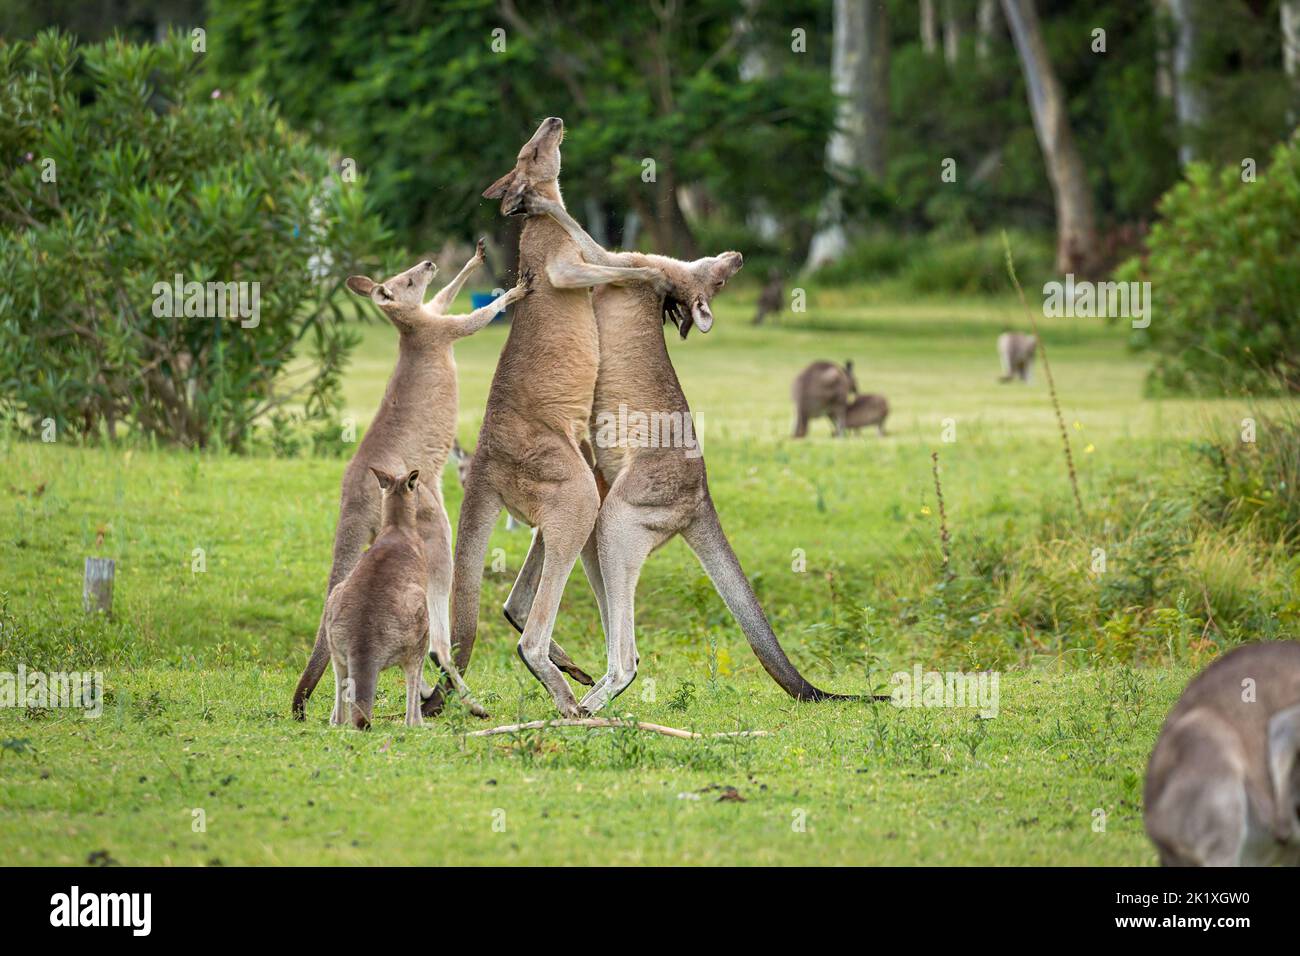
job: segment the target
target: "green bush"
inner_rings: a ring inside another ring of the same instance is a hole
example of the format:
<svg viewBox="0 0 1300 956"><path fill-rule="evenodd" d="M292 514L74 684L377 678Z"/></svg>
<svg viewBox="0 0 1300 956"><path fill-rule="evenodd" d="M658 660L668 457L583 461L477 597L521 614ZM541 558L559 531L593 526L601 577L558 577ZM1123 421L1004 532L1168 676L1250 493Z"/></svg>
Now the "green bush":
<svg viewBox="0 0 1300 956"><path fill-rule="evenodd" d="M267 101L254 95L231 99L205 82L201 55L179 34L158 45L132 45L119 40L83 47L51 31L30 43L0 44L0 113L16 119L0 125L0 323L0 413L34 422L44 435L115 438L124 430L187 446L243 446L256 420L285 405L308 418L325 418L336 402L340 369L354 341L335 299L343 277L357 269L361 253L386 239L369 210L360 184L332 178L328 156L288 129ZM193 285L175 302L165 292L179 277Z"/></svg>
<svg viewBox="0 0 1300 956"><path fill-rule="evenodd" d="M1145 257L1128 261L1116 274L1119 279L1150 281L1153 307L1150 328L1135 331L1135 345L1160 352L1151 377L1152 386L1180 392L1236 391L1261 392L1275 391L1279 382L1292 391L1300 390L1300 138L1277 146L1269 163L1252 182L1243 181L1243 167L1235 165L1216 171L1201 163L1190 166L1186 180L1169 191L1159 205L1162 218L1148 238Z"/></svg>

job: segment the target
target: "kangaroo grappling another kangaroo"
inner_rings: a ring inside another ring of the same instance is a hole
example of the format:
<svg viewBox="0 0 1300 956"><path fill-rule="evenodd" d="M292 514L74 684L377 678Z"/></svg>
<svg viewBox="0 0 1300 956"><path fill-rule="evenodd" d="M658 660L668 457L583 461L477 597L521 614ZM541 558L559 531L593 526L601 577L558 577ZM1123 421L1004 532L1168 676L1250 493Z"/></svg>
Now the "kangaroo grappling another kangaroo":
<svg viewBox="0 0 1300 956"><path fill-rule="evenodd" d="M592 536L596 558L585 566L601 612L607 643L607 671L580 703L583 710L593 714L628 687L636 676L638 661L634 630L634 598L639 572L649 555L679 533L692 548L765 669L786 692L798 700L857 699L825 692L806 681L783 651L723 531L708 487L704 461L693 434L684 434L691 414L666 348L663 325L671 317L684 339L693 326L706 334L714 322L709 303L744 262L737 251L687 262L656 255L606 252L568 214L561 203L541 193L528 192L523 199L530 215L548 215L578 246L585 261L605 267L648 267L668 277L672 299L666 302L663 283L639 281L596 289L594 300L601 355L591 416L596 473L606 488ZM532 622L539 568L550 560L550 538L537 535L505 606L507 620ZM625 442L602 436L602 421L627 409L641 411L650 420L676 422L678 441L664 441L663 435L629 435ZM593 550L589 541L584 558Z"/></svg>
<svg viewBox="0 0 1300 956"><path fill-rule="evenodd" d="M663 284L662 273L646 268L618 268L588 264L562 228L549 217L529 215L520 234L519 270L533 279L528 297L516 311L492 383L459 518L451 609L455 665L463 671L470 661L476 636L483 567L492 528L502 507L535 528L546 545L532 610L517 646L519 657L546 688L563 716L578 716L582 711L562 672L582 673L551 639L562 591L580 552L586 566L595 556L584 551L600 505L595 477L581 447L589 419L600 354L590 288L610 283L637 281ZM559 117L547 118L519 152L515 167L483 193L485 198L500 199L503 215L524 213L523 196L528 189L562 204L559 181L564 123ZM425 716L440 712L445 692L444 681L425 703Z"/></svg>

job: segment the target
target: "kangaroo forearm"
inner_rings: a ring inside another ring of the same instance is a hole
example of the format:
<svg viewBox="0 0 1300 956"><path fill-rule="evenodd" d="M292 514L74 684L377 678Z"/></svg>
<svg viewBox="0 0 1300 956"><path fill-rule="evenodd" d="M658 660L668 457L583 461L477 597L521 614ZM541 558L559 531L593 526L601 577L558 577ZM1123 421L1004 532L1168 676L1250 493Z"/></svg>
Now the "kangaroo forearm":
<svg viewBox="0 0 1300 956"><path fill-rule="evenodd" d="M472 334L483 328L487 324L513 301L508 295L502 295L489 304L465 315L449 316L446 320L455 337L464 337Z"/></svg>
<svg viewBox="0 0 1300 956"><path fill-rule="evenodd" d="M439 313L445 313L461 290L464 284L481 263L481 259L477 254L471 258L457 275L441 290L437 293L432 301L432 309Z"/></svg>
<svg viewBox="0 0 1300 956"><path fill-rule="evenodd" d="M663 280L663 274L655 269L642 267L635 268L595 265L585 262L553 261L547 265L547 276L552 286L561 289L584 288L609 284L627 284L639 282L657 283Z"/></svg>

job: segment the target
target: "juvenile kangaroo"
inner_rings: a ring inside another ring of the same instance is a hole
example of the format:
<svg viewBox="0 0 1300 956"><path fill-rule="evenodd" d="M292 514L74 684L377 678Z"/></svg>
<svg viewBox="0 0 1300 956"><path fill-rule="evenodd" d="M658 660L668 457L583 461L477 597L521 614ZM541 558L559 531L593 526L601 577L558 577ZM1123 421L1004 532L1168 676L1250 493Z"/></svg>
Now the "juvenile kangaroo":
<svg viewBox="0 0 1300 956"><path fill-rule="evenodd" d="M889 404L885 396L874 394L859 395L847 408L845 415L845 426L849 431L876 425L881 436L886 435L885 422L890 410Z"/></svg>
<svg viewBox="0 0 1300 956"><path fill-rule="evenodd" d="M549 692L563 716L578 716L578 702L561 673L562 653L550 640L565 582L594 525L599 504L596 480L578 445L587 428L600 353L589 288L613 282L663 281L655 270L614 268L584 263L577 246L550 217L529 216L521 230L519 268L536 276L530 295L516 311L492 384L459 518L451 611L456 664L463 670L469 662L475 641L484 561L492 527L502 507L535 528L547 547L533 608L517 647L520 658ZM559 182L564 121L553 116L544 121L520 151L514 168L483 193L485 198L500 199L503 214L524 213L523 194L529 188L562 205ZM425 704L425 715L441 710L443 691L441 685Z"/></svg>
<svg viewBox="0 0 1300 956"><path fill-rule="evenodd" d="M382 496L382 524L378 535L345 579L327 597L322 623L335 674L335 704L330 723L337 726L350 722L360 730L370 727L378 673L390 666L401 666L406 678L406 725L415 727L422 723L420 709L423 663L428 646L431 621L426 588L433 556L425 525L438 505L419 483L418 469L398 477L370 468ZM424 523L417 513L423 507Z"/></svg>
<svg viewBox="0 0 1300 956"><path fill-rule="evenodd" d="M997 346L1002 369L1002 375L999 380L1004 383L1017 379L1023 382L1028 382L1037 346L1037 338L1033 335L1011 332L1004 332L998 337Z"/></svg>
<svg viewBox="0 0 1300 956"><path fill-rule="evenodd" d="M801 438L806 436L809 421L824 414L830 419L834 427L836 436L842 436L845 429L845 417L848 405L859 389L854 374L852 361L846 361L843 367L828 361L816 361L807 366L794 381L792 391L796 414L793 437Z"/></svg>
<svg viewBox="0 0 1300 956"><path fill-rule="evenodd" d="M708 303L744 263L737 251L686 262L660 256L605 252L559 205L543 196L529 195L529 212L553 216L592 263L652 267L670 279L673 301L666 303L661 286L647 283L602 287L594 295L602 351L592 412L595 466L607 487L594 532L599 564L587 566L588 577L596 594L607 638L607 671L580 703L588 713L597 711L631 684L638 665L634 631L634 596L639 573L650 553L680 533L695 553L766 670L787 693L799 700L842 699L809 684L784 653L723 531L708 488L705 467L687 403L668 354L663 328L665 317L673 319L684 339L693 326L707 334L714 320ZM530 622L536 565L549 559L550 539L536 538L506 604L507 619ZM645 429L629 428L626 442L619 438L617 421L628 410L645 415Z"/></svg>
<svg viewBox="0 0 1300 956"><path fill-rule="evenodd" d="M526 296L526 286L515 287L486 307L462 316L447 315L448 309L468 277L483 261L483 242L457 276L426 305L422 299L437 268L428 260L379 284L364 276L351 276L346 283L353 293L370 299L398 330L398 358L378 411L344 473L327 595L348 575L380 529L380 491L370 473L373 468L391 474L409 466L429 476L440 476L453 441L457 410L457 378L452 349L454 341L483 328L498 312ZM433 556L428 583L431 655L443 671L453 666L449 653L448 597L451 585L451 534L438 481L425 487L437 503L429 528ZM292 705L295 718L304 719L306 703L322 675L329 656L322 619L312 653L296 689Z"/></svg>
<svg viewBox="0 0 1300 956"><path fill-rule="evenodd" d="M1148 764L1144 795L1146 829L1165 866L1191 866L1300 864L1300 641L1278 641L1242 646L1214 662L1190 683L1166 720Z"/></svg>
<svg viewBox="0 0 1300 956"><path fill-rule="evenodd" d="M774 268L769 271L768 279L761 292L757 304L757 310L753 321L753 325L761 325L769 314L780 314L784 305L783 284L780 271Z"/></svg>

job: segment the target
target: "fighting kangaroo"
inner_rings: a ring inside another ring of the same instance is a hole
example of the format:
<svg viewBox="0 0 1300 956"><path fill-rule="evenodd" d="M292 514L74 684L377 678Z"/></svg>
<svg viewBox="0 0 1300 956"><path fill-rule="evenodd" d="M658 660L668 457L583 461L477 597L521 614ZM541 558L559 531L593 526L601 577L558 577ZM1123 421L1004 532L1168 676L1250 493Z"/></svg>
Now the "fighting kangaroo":
<svg viewBox="0 0 1300 956"><path fill-rule="evenodd" d="M1166 720L1149 761L1144 793L1146 828L1165 866L1300 865L1300 641L1280 641L1241 646L1213 663L1191 682Z"/></svg>
<svg viewBox="0 0 1300 956"><path fill-rule="evenodd" d="M744 262L737 251L688 262L658 256L604 251L557 203L539 194L524 197L530 214L546 214L560 224L587 261L604 266L647 266L663 273L670 282L672 299L666 302L662 285L645 283L603 287L595 292L595 308L602 349L591 419L597 475L607 488L594 531L598 564L586 568L600 608L607 638L607 671L580 703L588 713L597 711L630 685L638 665L634 631L634 596L640 570L650 554L679 533L692 548L767 672L791 696L800 700L847 699L816 688L804 679L783 651L723 531L708 488L705 467L687 403L668 354L663 329L665 318L672 318L684 339L693 326L706 334L714 323L709 303ZM530 611L538 562L550 561L550 538L536 538L505 607L507 619L532 623ZM658 428L660 433L648 436L629 427L626 441L619 440L619 415L629 409L644 414L645 429Z"/></svg>
<svg viewBox="0 0 1300 956"><path fill-rule="evenodd" d="M451 608L455 662L463 671L470 659L475 641L484 561L493 524L503 507L532 527L547 546L533 607L517 647L520 658L549 692L563 716L578 716L578 703L561 672L578 670L550 639L565 582L595 523L600 501L594 475L579 446L587 428L600 354L589 288L615 282L663 282L663 275L652 269L607 267L585 263L576 245L550 217L529 216L521 231L518 268L535 276L529 297L517 309L493 379L459 518ZM563 206L558 182L564 126L560 117L546 119L518 154L516 166L483 193L485 198L501 200L501 211L508 215L524 213L523 193L531 189ZM440 685L423 708L426 716L440 711L445 687Z"/></svg>
<svg viewBox="0 0 1300 956"><path fill-rule="evenodd" d="M483 262L483 242L459 274L427 304L422 301L437 268L428 259L380 284L362 275L347 279L349 290L372 301L398 330L398 358L381 403L343 477L338 521L326 597L348 575L381 527L380 491L370 472L372 468L391 474L409 466L429 476L440 476L452 445L457 414L457 377L452 348L455 340L478 331L501 311L527 294L525 285L513 288L490 304L467 315L447 315L449 307L470 275ZM425 486L438 505L429 530L434 555L428 587L431 657L445 671L455 667L446 649L450 646L447 604L451 586L451 534L438 481ZM312 653L296 689L292 707L295 718L304 719L305 704L318 683L329 658L323 615ZM424 687L426 697L434 691Z"/></svg>

